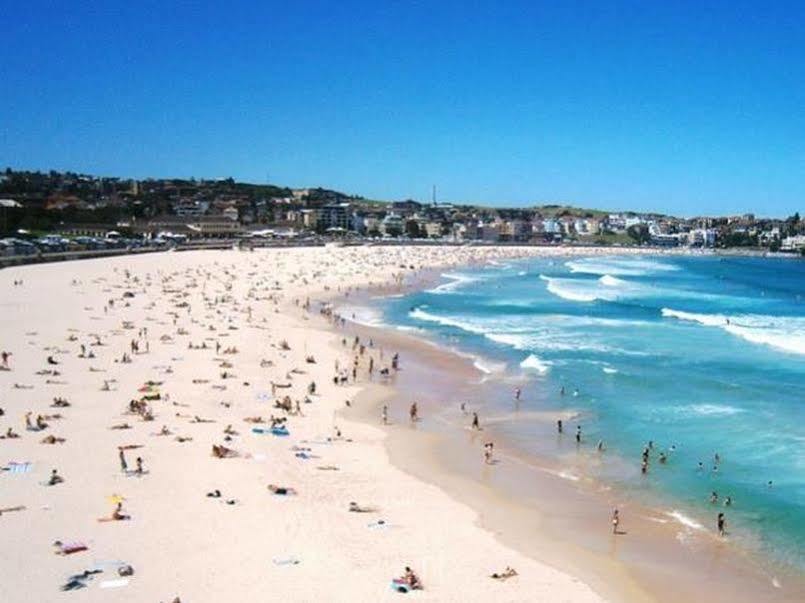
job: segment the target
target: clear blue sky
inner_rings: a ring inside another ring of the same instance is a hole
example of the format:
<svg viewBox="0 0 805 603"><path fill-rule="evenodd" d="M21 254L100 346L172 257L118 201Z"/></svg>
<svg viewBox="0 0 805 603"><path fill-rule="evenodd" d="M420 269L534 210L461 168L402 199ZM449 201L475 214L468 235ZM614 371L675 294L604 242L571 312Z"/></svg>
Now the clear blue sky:
<svg viewBox="0 0 805 603"><path fill-rule="evenodd" d="M0 167L69 169L105 175L225 177L295 186L324 186L377 199L428 198L435 182L441 199L513 206L558 200L593 207L657 210L683 215L753 211L763 215L785 215L805 208L805 4L798 2L645 2L520 2L306 1L193 3L151 2L48 3L0 0L2 47L0 58Z"/></svg>

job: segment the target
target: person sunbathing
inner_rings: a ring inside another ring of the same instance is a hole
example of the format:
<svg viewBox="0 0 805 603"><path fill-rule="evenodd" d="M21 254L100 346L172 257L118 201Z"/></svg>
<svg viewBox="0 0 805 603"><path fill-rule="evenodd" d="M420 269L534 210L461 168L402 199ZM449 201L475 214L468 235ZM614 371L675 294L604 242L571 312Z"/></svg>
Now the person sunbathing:
<svg viewBox="0 0 805 603"><path fill-rule="evenodd" d="M120 430L131 429L131 426L127 423L122 423L120 424L116 424L110 427L109 429L116 430Z"/></svg>
<svg viewBox="0 0 805 603"><path fill-rule="evenodd" d="M20 437L20 435L13 431L13 430L10 426L2 437L1 435L0 438L5 439L15 439Z"/></svg>
<svg viewBox="0 0 805 603"><path fill-rule="evenodd" d="M46 485L53 486L64 482L64 478L59 475L58 474L56 469L53 469L51 473L50 477Z"/></svg>
<svg viewBox="0 0 805 603"><path fill-rule="evenodd" d="M407 584L411 589L416 590L423 588L420 580L410 567L406 566L404 575L399 579Z"/></svg>
<svg viewBox="0 0 805 603"><path fill-rule="evenodd" d="M0 509L0 515L1 517L3 513L21 511L26 509L26 507L22 505L17 506L1 508Z"/></svg>
<svg viewBox="0 0 805 603"><path fill-rule="evenodd" d="M362 513L369 513L376 512L378 509L371 507L365 507L360 505L356 502L350 502L348 510L351 512Z"/></svg>
<svg viewBox="0 0 805 603"><path fill-rule="evenodd" d="M216 489L211 492L207 492L206 496L212 498L220 498L221 494L220 490Z"/></svg>
<svg viewBox="0 0 805 603"><path fill-rule="evenodd" d="M53 435L49 435L44 438L40 441L43 444L52 444L63 443L66 441L65 438L57 437Z"/></svg>
<svg viewBox="0 0 805 603"><path fill-rule="evenodd" d="M180 443L184 443L193 440L193 438L189 436L176 436L175 440Z"/></svg>
<svg viewBox="0 0 805 603"><path fill-rule="evenodd" d="M193 419L189 422L194 423L214 423L215 421L211 419L205 419L201 418L197 415L195 415Z"/></svg>
<svg viewBox="0 0 805 603"><path fill-rule="evenodd" d="M52 543L56 550L54 552L58 555L67 555L88 550L88 547L84 544L80 542L63 543L62 541L58 540Z"/></svg>
<svg viewBox="0 0 805 603"><path fill-rule="evenodd" d="M62 408L69 407L71 406L69 402L65 399L64 398L56 397L51 405L51 407Z"/></svg>
<svg viewBox="0 0 805 603"><path fill-rule="evenodd" d="M265 423L265 420L260 416L256 416L254 417L248 417L244 418L244 422L256 424L260 424Z"/></svg>
<svg viewBox="0 0 805 603"><path fill-rule="evenodd" d="M212 455L217 458L230 458L237 457L238 455L237 451L228 448L222 445L212 445Z"/></svg>
<svg viewBox="0 0 805 603"><path fill-rule="evenodd" d="M297 491L294 488L277 486L273 484L269 484L267 487L269 491L276 495L296 495Z"/></svg>
<svg viewBox="0 0 805 603"><path fill-rule="evenodd" d="M493 573L490 577L494 579L501 580L505 580L511 577L518 575L517 571L512 568L507 566L503 573Z"/></svg>
<svg viewBox="0 0 805 603"><path fill-rule="evenodd" d="M229 435L238 435L237 431L233 429L232 425L230 424L223 430L224 434Z"/></svg>

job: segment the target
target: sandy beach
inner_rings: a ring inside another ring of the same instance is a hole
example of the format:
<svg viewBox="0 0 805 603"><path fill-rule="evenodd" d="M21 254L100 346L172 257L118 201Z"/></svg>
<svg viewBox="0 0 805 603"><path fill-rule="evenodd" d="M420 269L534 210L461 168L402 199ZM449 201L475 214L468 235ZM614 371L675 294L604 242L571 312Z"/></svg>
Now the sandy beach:
<svg viewBox="0 0 805 603"><path fill-rule="evenodd" d="M537 252L514 249L458 249L445 256L440 249L312 249L170 253L16 268L0 271L3 350L9 352L8 370L0 371L2 391L0 433L15 436L1 439L0 529L9 548L0 565L0 596L4 601L113 600L172 601L266 600L393 600L400 596L389 584L410 565L425 587L408 595L425 600L532 600L599 601L601 597L575 577L513 551L479 526L473 510L390 465L380 429L333 418L362 389L366 376L334 386L334 365L349 366L353 352L333 332L316 326L303 308L307 297L335 295L352 286L401 282L413 269L467 263ZM390 352L371 349L379 368L390 363ZM287 427L288 436L271 434L271 415ZM502 581L488 575L514 567L519 575ZM290 413L274 406L286 396L290 398ZM272 494L269 484L289 489L288 495ZM54 468L63 481L49 486ZM369 512L349 512L351 501ZM127 468L121 468L121 447Z"/></svg>
<svg viewBox="0 0 805 603"><path fill-rule="evenodd" d="M382 601L407 596L422 600L664 601L701 592L719 593L718 576L728 579L731 598L772 588L751 576L730 582L748 567L716 547L698 551L711 567L689 585L672 589L673 579L657 562L684 568L683 560L654 546L661 538L674 540L670 527L652 527L650 514L637 522L637 506L627 507L629 529L654 534L615 544L605 528L610 499L579 494L576 488L551 479L522 483L514 451L497 451L508 459L501 467L466 466L478 460L478 443L463 436L445 440L408 424L408 398L424 395L423 413L443 389L457 387L445 375L473 384L473 368L466 360L409 337L334 320L330 310L362 296L413 288L449 266L482 264L512 257L569 253L564 248L349 247L182 252L32 266L0 271L2 350L10 353L7 370L0 371L0 435L0 484L0 529L11 549L0 564L0 595L4 601L119 600L165 601L282 600ZM391 587L410 566L424 586L403 595ZM379 408L390 403L390 427L382 429ZM393 369L394 352L402 352L401 371ZM655 560L650 572L634 570L649 559ZM491 579L509 568L517 574L506 579ZM587 256L612 250L575 250ZM599 510L603 518L600 533L594 526ZM62 481L49 486L54 468ZM466 477L479 470L482 484Z"/></svg>

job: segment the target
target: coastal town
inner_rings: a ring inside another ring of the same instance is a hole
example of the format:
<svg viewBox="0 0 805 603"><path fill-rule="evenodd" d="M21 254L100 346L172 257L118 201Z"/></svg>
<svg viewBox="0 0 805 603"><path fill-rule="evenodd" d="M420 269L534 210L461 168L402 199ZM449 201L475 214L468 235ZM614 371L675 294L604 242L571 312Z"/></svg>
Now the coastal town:
<svg viewBox="0 0 805 603"><path fill-rule="evenodd" d="M579 208L563 203L537 203L525 208L486 207L438 200L434 186L430 200L377 201L322 188L293 189L266 184L241 183L231 178L208 180L182 179L130 179L51 171L47 173L6 169L0 173L0 238L0 255L147 245L171 245L204 240L280 240L300 242L335 240L431 241L444 243L636 246L708 248L730 248L798 254L805 254L805 223L797 213L787 217L761 217L754 214L682 217L649 213Z"/></svg>

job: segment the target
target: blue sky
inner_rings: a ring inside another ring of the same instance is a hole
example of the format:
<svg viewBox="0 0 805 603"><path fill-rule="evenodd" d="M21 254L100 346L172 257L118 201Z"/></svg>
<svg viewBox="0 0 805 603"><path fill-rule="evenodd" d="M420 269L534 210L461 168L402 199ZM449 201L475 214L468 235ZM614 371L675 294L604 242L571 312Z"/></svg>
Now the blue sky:
<svg viewBox="0 0 805 603"><path fill-rule="evenodd" d="M565 202L591 207L655 210L684 215L752 211L764 215L786 215L805 208L805 9L803 2L570 2L237 2L207 4L159 2L40 3L0 0L3 40L0 61L0 167L69 169L105 175L222 177L297 186L324 186L377 199L428 198L435 183L440 199L502 205Z"/></svg>

